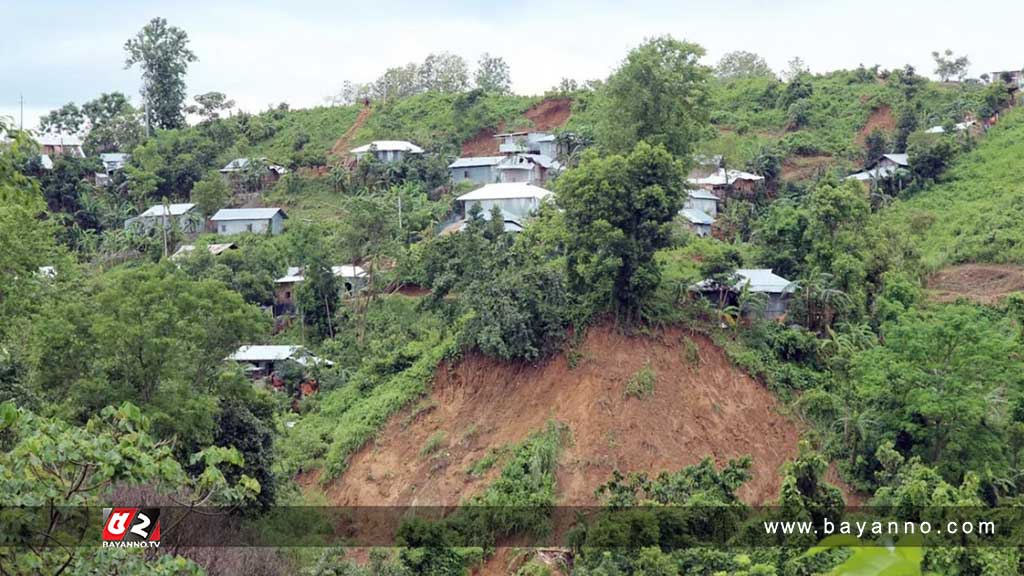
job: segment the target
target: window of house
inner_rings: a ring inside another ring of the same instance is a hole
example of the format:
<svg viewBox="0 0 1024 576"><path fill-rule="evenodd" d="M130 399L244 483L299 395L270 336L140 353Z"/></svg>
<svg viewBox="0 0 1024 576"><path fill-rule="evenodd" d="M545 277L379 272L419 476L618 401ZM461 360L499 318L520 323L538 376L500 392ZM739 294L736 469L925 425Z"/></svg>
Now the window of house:
<svg viewBox="0 0 1024 576"><path fill-rule="evenodd" d="M468 179L470 177L470 173L469 170L464 170L464 172L463 177Z"/></svg>
<svg viewBox="0 0 1024 576"><path fill-rule="evenodd" d="M253 228L252 225L253 227L252 223L248 223L247 225L246 223L246 229L248 232L252 232Z"/></svg>

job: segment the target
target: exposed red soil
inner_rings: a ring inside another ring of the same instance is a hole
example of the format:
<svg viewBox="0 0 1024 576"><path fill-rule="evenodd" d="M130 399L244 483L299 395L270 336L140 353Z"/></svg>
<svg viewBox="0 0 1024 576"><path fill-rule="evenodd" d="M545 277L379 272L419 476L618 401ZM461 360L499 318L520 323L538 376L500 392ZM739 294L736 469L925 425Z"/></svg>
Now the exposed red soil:
<svg viewBox="0 0 1024 576"><path fill-rule="evenodd" d="M540 131L549 131L563 126L570 119L572 99L567 98L559 98L545 100L535 105L524 113L524 117L532 123L532 129ZM494 135L505 129L505 124L496 127L486 128L462 144L462 156L469 157L499 155L499 145Z"/></svg>
<svg viewBox="0 0 1024 576"><path fill-rule="evenodd" d="M744 501L760 505L778 497L781 464L795 456L801 430L797 423L778 412L779 403L762 385L731 365L723 352L706 338L671 328L655 337L626 336L608 326L591 328L582 346L575 369L562 354L538 365L502 362L472 353L459 362L440 365L431 394L393 418L376 438L353 456L346 474L326 486L328 499L335 505L450 505L486 487L501 468L501 460L482 478L471 477L466 470L491 450L515 444L554 419L568 426L572 438L564 448L556 475L560 503L568 505L596 504L595 489L609 479L613 470L658 472L679 469L711 455L719 464L750 453L753 458L752 480L739 490ZM653 393L642 399L624 396L626 382L648 362L657 375ZM685 358L685 337L697 345L701 362L696 366ZM445 446L432 454L421 454L429 439L443 433ZM314 477L301 479L309 487Z"/></svg>
<svg viewBox="0 0 1024 576"><path fill-rule="evenodd" d="M827 155L817 155L815 156L795 156L789 157L784 160L782 165L781 178L788 181L798 181L814 179L826 171L834 161L834 157Z"/></svg>
<svg viewBox="0 0 1024 576"><path fill-rule="evenodd" d="M497 140L494 136L498 133L498 129L494 128L485 128L470 139L463 143L461 155L464 157L495 156L499 154L499 144Z"/></svg>
<svg viewBox="0 0 1024 576"><path fill-rule="evenodd" d="M558 98L545 100L532 107L524 113L524 116L533 123L534 128L539 131L549 131L563 126L569 119L571 115L571 108L572 100L569 98Z"/></svg>
<svg viewBox="0 0 1024 576"><path fill-rule="evenodd" d="M892 112L891 106L883 105L873 110L867 121L858 133L856 139L857 145L864 145L866 139L874 130L878 129L886 133L891 133L895 131L896 127L896 119Z"/></svg>
<svg viewBox="0 0 1024 576"><path fill-rule="evenodd" d="M996 304L1011 293L1024 291L1024 267L1011 265L977 264L965 264L945 268L927 278L927 285L930 300L941 302L953 302L962 297L986 305Z"/></svg>
<svg viewBox="0 0 1024 576"><path fill-rule="evenodd" d="M351 141L355 134L365 123L372 113L372 107L366 106L359 113L355 121L335 143L331 149L329 155L336 157L344 157L348 155L350 147Z"/></svg>

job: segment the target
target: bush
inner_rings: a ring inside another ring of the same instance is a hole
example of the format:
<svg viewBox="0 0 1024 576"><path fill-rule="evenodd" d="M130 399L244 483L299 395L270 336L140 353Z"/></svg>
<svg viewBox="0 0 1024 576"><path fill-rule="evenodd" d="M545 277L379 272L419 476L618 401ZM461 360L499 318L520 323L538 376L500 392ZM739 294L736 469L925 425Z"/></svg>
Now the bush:
<svg viewBox="0 0 1024 576"><path fill-rule="evenodd" d="M630 377L626 384L624 396L642 399L653 394L656 378L656 374L648 360L640 370Z"/></svg>

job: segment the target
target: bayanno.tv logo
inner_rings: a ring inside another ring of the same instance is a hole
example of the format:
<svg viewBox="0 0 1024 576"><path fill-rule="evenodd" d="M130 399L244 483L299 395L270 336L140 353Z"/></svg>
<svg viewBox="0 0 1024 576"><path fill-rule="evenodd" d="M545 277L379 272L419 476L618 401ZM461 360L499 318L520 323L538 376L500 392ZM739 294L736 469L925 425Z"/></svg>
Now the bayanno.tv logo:
<svg viewBox="0 0 1024 576"><path fill-rule="evenodd" d="M159 508L137 508L119 507L117 508L104 508L104 517L102 543L103 547L126 548L158 548L160 544L160 537Z"/></svg>

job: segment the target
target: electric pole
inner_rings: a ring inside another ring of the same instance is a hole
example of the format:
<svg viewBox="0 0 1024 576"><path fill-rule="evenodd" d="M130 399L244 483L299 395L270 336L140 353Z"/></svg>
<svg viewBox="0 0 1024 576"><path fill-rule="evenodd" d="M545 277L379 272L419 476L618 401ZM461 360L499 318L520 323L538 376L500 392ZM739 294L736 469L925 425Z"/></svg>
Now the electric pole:
<svg viewBox="0 0 1024 576"><path fill-rule="evenodd" d="M23 93L19 93L20 117L19 126L19 130L22 131L24 130L24 102Z"/></svg>

